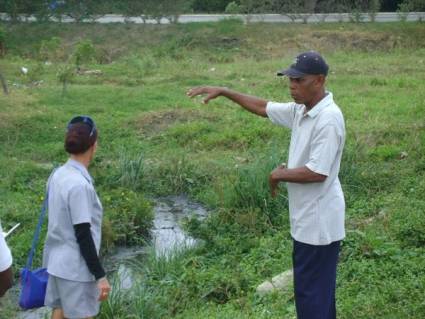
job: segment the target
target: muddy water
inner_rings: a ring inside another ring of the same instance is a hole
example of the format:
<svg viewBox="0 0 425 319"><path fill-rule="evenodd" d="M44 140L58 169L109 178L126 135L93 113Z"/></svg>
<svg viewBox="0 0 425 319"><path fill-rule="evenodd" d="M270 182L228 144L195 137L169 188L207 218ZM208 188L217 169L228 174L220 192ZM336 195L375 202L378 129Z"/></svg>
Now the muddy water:
<svg viewBox="0 0 425 319"><path fill-rule="evenodd" d="M196 244L196 240L185 234L181 226L183 219L187 217L193 216L201 220L207 217L208 213L205 208L199 204L189 201L187 197L183 196L168 196L170 197L159 198L154 200L154 218L152 231L152 244L157 255L168 255L177 249L191 247ZM113 272L117 273L119 279L117 284L123 289L127 289L131 288L134 269L128 266L129 261L138 260L143 261L143 256L146 251L146 247L119 247L115 253L105 258L105 264L106 268ZM23 311L18 314L18 319L43 319L49 317L49 311L46 307L34 310Z"/></svg>
<svg viewBox="0 0 425 319"><path fill-rule="evenodd" d="M158 200L154 209L155 213L154 224L152 231L153 244L155 248L156 253L164 255L168 254L177 248L184 247L190 247L195 244L195 240L185 234L181 227L181 223L184 218L191 216L193 216L201 220L207 217L207 212L201 205L188 201L187 197L179 196L174 196L161 199Z"/></svg>

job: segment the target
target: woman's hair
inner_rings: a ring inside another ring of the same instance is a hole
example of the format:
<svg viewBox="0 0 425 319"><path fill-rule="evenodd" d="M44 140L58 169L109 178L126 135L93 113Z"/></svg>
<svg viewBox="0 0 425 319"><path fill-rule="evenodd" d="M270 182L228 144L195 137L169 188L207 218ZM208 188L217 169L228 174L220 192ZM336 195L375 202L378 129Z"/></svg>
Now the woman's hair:
<svg viewBox="0 0 425 319"><path fill-rule="evenodd" d="M86 152L90 147L94 145L97 139L97 131L95 128L93 131L89 124L83 122L79 122L71 125L68 129L65 137L65 141L64 146L66 151L71 154L82 154Z"/></svg>

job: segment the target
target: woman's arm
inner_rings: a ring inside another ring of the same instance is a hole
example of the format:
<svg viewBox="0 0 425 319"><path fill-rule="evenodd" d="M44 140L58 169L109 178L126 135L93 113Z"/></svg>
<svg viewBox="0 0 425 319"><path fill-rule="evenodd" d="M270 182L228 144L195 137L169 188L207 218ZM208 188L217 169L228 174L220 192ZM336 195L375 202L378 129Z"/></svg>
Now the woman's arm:
<svg viewBox="0 0 425 319"><path fill-rule="evenodd" d="M96 280L105 277L105 272L100 262L93 239L91 233L90 227L90 223L83 223L74 225L75 234L80 248L80 251L90 271L94 276Z"/></svg>

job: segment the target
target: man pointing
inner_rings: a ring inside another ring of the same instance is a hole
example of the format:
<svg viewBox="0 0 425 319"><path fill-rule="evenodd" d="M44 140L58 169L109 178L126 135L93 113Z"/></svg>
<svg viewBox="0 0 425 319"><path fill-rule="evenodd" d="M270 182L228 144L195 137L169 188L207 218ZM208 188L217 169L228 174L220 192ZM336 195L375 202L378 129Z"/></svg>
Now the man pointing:
<svg viewBox="0 0 425 319"><path fill-rule="evenodd" d="M278 76L287 76L290 84L290 92L294 102L284 103L270 102L264 99L239 93L226 88L205 86L190 89L186 94L191 97L205 94L204 103L219 96L224 96L256 115L268 118L274 123L292 130L287 166L281 164L270 173L269 180L272 196L276 197L279 182L287 182L291 231L293 242L294 287L297 315L299 319L336 319L335 295L336 273L340 243L345 236L344 222L345 216L345 201L338 176L345 139L345 125L341 111L334 101L332 93L325 90L326 77L328 73L328 65L318 52L310 51L298 55L290 67L278 73Z"/></svg>

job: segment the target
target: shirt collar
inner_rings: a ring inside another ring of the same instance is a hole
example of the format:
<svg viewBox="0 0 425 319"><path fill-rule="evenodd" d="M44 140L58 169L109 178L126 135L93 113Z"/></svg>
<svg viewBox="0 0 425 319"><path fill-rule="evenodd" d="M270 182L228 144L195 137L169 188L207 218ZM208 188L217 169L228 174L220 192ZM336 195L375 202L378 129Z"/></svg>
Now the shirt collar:
<svg viewBox="0 0 425 319"><path fill-rule="evenodd" d="M89 183L93 184L93 180L85 166L81 163L75 160L70 158L67 162L66 165L68 165L78 170L86 179Z"/></svg>
<svg viewBox="0 0 425 319"><path fill-rule="evenodd" d="M312 118L316 117L323 109L330 105L333 101L333 96L331 92L326 92L326 96L321 100L309 111L304 115L306 115L310 116Z"/></svg>

